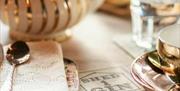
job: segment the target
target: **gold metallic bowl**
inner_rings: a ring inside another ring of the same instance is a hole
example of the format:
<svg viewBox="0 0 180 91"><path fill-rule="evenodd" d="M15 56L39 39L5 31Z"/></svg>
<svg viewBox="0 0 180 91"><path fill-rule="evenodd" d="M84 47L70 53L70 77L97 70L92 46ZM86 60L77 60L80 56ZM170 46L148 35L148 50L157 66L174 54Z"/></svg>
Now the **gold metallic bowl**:
<svg viewBox="0 0 180 91"><path fill-rule="evenodd" d="M89 12L94 10L99 6L100 6L103 1L104 0L0 0L0 19L5 23L9 25L11 31L10 34L13 39L22 40L46 40L51 39L60 41L66 39L70 37L70 31L65 31L67 30L76 24Z"/></svg>

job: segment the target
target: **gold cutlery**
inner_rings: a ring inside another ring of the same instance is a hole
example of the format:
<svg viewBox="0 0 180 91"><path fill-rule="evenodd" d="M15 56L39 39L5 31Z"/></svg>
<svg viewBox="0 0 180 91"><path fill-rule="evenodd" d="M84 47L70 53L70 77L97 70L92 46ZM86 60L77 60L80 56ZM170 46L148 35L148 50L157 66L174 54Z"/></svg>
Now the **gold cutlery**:
<svg viewBox="0 0 180 91"><path fill-rule="evenodd" d="M12 89L13 84L14 72L17 66L22 64L28 61L30 57L30 51L28 46L25 42L21 41L18 41L14 43L8 48L6 58L12 66L8 75L0 90L1 91L12 91L13 87Z"/></svg>

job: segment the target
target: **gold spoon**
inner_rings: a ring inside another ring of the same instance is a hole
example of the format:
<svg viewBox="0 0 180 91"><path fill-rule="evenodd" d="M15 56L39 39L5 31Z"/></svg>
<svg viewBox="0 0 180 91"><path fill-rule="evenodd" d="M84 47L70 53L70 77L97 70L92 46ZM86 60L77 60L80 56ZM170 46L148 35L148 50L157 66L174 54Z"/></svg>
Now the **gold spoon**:
<svg viewBox="0 0 180 91"><path fill-rule="evenodd" d="M157 51L153 51L149 53L148 53L146 58L145 61L152 69L153 70L158 73L163 74L164 74L163 70L160 69L161 64L161 60L157 54Z"/></svg>
<svg viewBox="0 0 180 91"><path fill-rule="evenodd" d="M0 91L12 91L13 79L14 72L17 65L20 65L28 61L28 60L30 56L30 51L28 46L25 42L21 41L18 41L14 43L8 48L6 58L12 66L10 69L10 72L8 76L7 77L7 78L1 88Z"/></svg>
<svg viewBox="0 0 180 91"><path fill-rule="evenodd" d="M66 58L62 59L64 60L66 75L69 89L69 91L79 91L79 83L78 70L76 64L71 60Z"/></svg>
<svg viewBox="0 0 180 91"><path fill-rule="evenodd" d="M155 71L158 73L162 73L166 72L171 73L173 74L174 72L170 66L167 62L163 61L156 51L152 52L151 51L148 55L148 59L145 61L149 61L148 65Z"/></svg>

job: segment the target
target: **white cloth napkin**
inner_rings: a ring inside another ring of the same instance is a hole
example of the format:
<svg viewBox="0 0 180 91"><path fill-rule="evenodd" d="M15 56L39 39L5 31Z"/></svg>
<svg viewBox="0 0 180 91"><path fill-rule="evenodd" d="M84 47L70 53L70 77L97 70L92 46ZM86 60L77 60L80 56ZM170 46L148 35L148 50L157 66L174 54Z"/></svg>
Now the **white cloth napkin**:
<svg viewBox="0 0 180 91"><path fill-rule="evenodd" d="M19 66L17 66L14 76L13 90L11 91L68 91L67 83L66 78L64 67L62 51L61 47L58 43L50 41L47 42L43 41L41 42L36 42L28 43L28 44L30 48L30 55L31 53L30 59L28 62ZM9 69L11 66L6 59L5 59L0 67L0 89L9 72ZM4 51L6 52L7 48L7 47L8 46L4 47Z"/></svg>

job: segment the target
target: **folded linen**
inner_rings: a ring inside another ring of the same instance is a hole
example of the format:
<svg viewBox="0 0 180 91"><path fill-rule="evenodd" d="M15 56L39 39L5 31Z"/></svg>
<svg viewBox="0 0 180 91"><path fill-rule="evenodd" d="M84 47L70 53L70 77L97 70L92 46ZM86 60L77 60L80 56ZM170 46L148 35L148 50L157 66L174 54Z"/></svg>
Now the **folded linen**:
<svg viewBox="0 0 180 91"><path fill-rule="evenodd" d="M13 90L11 91L68 91L68 87L66 78L63 60L62 50L60 44L57 43L52 41L42 41L40 42L29 42L28 44L30 48L30 55L31 55L29 60L27 63L17 66L14 74L13 85ZM9 68L11 67L10 63L4 58L3 62L0 68L0 89L9 72ZM4 49L5 53L7 51L7 47L9 46L5 46Z"/></svg>

